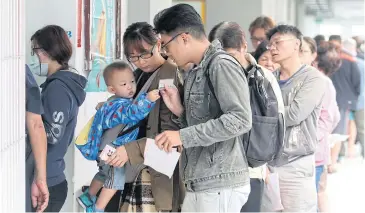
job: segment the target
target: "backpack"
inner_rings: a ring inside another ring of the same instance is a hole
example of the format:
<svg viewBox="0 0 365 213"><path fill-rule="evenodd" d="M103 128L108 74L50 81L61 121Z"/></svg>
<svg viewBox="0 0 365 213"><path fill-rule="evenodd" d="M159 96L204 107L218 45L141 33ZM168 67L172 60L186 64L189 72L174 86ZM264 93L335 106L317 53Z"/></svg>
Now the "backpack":
<svg viewBox="0 0 365 213"><path fill-rule="evenodd" d="M284 145L284 135L285 127L283 114L279 112L278 101L279 96L277 98L270 82L266 79L262 69L256 63L252 63L253 68L249 71L243 70L247 79L249 89L251 110L252 112L252 126L251 130L243 135L243 145L247 160L249 166L252 168L261 166L280 157L283 151ZM223 57L242 67L236 59L224 51L219 51L214 53L207 63L205 72L209 89L210 89L215 99L217 99L209 74L209 68L214 58L215 58L219 55L223 55Z"/></svg>

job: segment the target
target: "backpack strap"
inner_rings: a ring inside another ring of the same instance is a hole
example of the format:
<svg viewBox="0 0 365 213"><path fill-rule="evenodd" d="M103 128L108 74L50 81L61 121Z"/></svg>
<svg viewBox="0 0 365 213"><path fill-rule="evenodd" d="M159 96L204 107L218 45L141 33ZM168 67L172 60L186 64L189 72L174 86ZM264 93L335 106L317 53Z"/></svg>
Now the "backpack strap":
<svg viewBox="0 0 365 213"><path fill-rule="evenodd" d="M247 75L246 71L243 69L240 63L236 58L224 51L217 51L210 57L205 67L206 67L206 71L205 73L207 80L208 86L212 93L212 94L216 100L218 100L215 94L214 88L210 78L210 67L214 59L219 55L223 55L230 56L226 58L230 58L233 63L235 63L244 71L245 75Z"/></svg>
<svg viewBox="0 0 365 213"><path fill-rule="evenodd" d="M139 123L131 127L126 130L124 129L128 126L127 125L123 124L118 125L110 129L107 129L103 134L101 140L100 149L102 149L108 144L110 144L118 138L118 135L122 134L122 135L126 134L125 131L129 131L129 129L133 128L135 129L139 127L139 126L136 125L140 125L140 121ZM159 71L160 70L157 70L151 75L138 94L131 104L133 104L137 101L138 97L143 93L147 92L151 85L153 80L154 80L157 75Z"/></svg>

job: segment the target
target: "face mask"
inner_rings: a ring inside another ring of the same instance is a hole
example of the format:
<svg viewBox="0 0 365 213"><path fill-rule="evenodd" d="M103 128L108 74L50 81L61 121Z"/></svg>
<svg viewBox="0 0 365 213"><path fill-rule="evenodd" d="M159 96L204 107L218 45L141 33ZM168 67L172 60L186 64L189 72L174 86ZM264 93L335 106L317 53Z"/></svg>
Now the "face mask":
<svg viewBox="0 0 365 213"><path fill-rule="evenodd" d="M40 63L38 57L34 56L32 59L32 63L29 64L29 67L31 71L35 74L39 76L47 76L48 74L48 64L46 63Z"/></svg>
<svg viewBox="0 0 365 213"><path fill-rule="evenodd" d="M40 76L47 76L48 74L48 64L44 63L35 62L30 64L29 65L29 66L32 72L37 75Z"/></svg>

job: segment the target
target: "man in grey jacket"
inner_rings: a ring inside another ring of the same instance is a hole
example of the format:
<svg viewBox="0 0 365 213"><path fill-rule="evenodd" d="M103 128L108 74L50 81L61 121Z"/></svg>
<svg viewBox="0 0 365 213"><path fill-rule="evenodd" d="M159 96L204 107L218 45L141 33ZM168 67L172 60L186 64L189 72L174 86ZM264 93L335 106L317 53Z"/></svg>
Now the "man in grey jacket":
<svg viewBox="0 0 365 213"><path fill-rule="evenodd" d="M284 208L284 212L315 212L317 209L317 200L315 182L315 161L314 154L317 142L317 124L320 112L326 84L325 80L317 70L313 67L301 64L299 53L301 48L302 34L296 27L287 25L279 25L268 32L268 37L270 41L268 46L273 57L273 61L280 64L281 68L275 72L281 88L285 109L285 123L286 127L285 144L282 156L273 165L277 166L272 168L273 172L278 172L281 197L282 203Z"/></svg>
<svg viewBox="0 0 365 213"><path fill-rule="evenodd" d="M247 82L239 63L230 56L224 55L219 55L212 60L209 70L207 68L207 64L213 54L219 51L223 51L218 40L211 43L207 39L201 19L198 13L189 4L178 4L162 11L155 16L154 23L157 32L161 34L162 49L179 67L192 62L196 66L189 71L184 84L183 108L180 98L176 89L167 87L161 92L165 102L172 112L179 117L179 122L182 128L180 131L166 131L156 137L156 142L159 147L168 151L177 146L183 146L183 151L181 159L181 165L182 175L187 191L182 210L184 212L238 212L247 200L250 191L248 167L242 142L242 135L250 130L252 123L252 117ZM208 71L214 92L209 89L206 72Z"/></svg>

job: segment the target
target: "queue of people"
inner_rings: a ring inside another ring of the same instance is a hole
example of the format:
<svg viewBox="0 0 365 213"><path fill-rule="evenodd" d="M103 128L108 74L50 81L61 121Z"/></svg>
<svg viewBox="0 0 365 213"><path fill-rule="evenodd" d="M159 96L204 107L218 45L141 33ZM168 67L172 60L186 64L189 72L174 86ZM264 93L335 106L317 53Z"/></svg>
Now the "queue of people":
<svg viewBox="0 0 365 213"><path fill-rule="evenodd" d="M153 26L145 22L137 22L128 26L123 36L123 45L126 61L115 61L104 68L103 77L109 91L113 96L98 105L85 144L77 146L86 159L96 161L100 171L94 176L89 188L76 199L86 212L103 212L118 189L122 191L118 211L127 212L256 212L264 211L303 212L329 212L326 192L327 174L335 171L343 142L332 143L328 137L333 133L350 136L348 147L350 153L358 140L364 148L363 114L364 60L356 57L359 45L351 38L343 43L339 36L332 36L328 43L321 35L315 38L305 37L297 27L289 25L277 25L270 17L260 16L249 25L250 39L256 51L249 53L247 39L243 29L238 23L225 21L218 24L207 34L199 14L189 4L178 4L158 12L153 21ZM60 212L67 196L67 182L64 174L65 164L64 157L68 148L73 142L78 110L84 101L86 80L68 65L73 51L65 30L56 25L49 25L37 31L31 38L33 63L26 66L27 76L27 167L27 211ZM147 138L154 139L157 147L169 153L175 149L182 154L171 178L143 164ZM253 156L264 156L250 151L265 152L265 148L275 150L275 154L269 159L253 159ZM31 72L48 78L41 86L41 94ZM279 198L273 196L267 188L271 184L277 184ZM172 84L160 87L160 80L171 80ZM347 129L352 126L357 127L357 136ZM270 117L259 112L275 113ZM278 181L270 181L275 173ZM262 129L266 124L271 124L271 128ZM112 131L118 133L108 139ZM349 118L350 113L354 118L352 124Z"/></svg>

